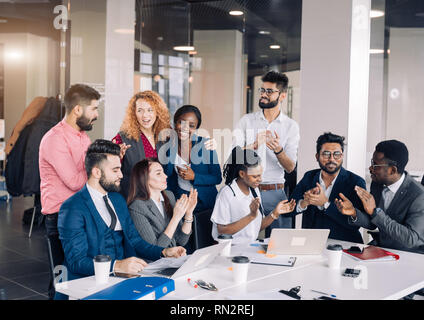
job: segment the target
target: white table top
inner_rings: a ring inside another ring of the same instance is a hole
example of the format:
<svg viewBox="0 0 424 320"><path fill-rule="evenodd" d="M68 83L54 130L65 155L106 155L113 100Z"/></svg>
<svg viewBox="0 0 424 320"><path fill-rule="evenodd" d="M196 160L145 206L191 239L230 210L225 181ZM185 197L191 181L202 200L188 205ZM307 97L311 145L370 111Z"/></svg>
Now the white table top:
<svg viewBox="0 0 424 320"><path fill-rule="evenodd" d="M374 262L363 262L357 261L347 255L343 255L340 270L332 270L327 267L325 254L318 256L298 256L294 266L290 267L250 264L247 282L241 285L235 285L232 280L231 259L224 257L218 257L207 268L179 278L175 279L175 290L162 298L164 300L188 300L199 299L216 300L235 299L239 300L248 299L254 300L265 299L289 299L285 294L278 294L278 290L289 290L294 287L301 286L300 297L307 299L312 299L321 295L311 291L311 289L333 294L342 300L399 299L424 287L424 255L393 250L389 250L400 255L400 259L396 261ZM81 299L106 287L96 287L94 277L89 277L58 284L56 290L75 299ZM187 277L196 280L200 279L213 283L219 290L215 292L205 290L201 288L193 288L187 281ZM361 269L361 277L355 279L341 276L344 268L352 268ZM232 246L231 256L238 255L247 251L255 252L259 249L255 247ZM329 239L329 243L341 243L345 249L356 244ZM108 286L126 279L111 277Z"/></svg>

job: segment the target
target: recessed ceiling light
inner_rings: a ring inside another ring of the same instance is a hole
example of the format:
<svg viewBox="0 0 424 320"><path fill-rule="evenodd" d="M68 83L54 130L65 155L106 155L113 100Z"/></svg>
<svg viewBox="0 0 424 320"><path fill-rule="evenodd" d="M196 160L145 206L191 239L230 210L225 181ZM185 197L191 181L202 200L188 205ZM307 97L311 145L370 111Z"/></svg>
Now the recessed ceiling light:
<svg viewBox="0 0 424 320"><path fill-rule="evenodd" d="M264 35L268 35L272 32L264 30L260 30L259 33L260 34Z"/></svg>
<svg viewBox="0 0 424 320"><path fill-rule="evenodd" d="M115 29L114 32L120 34L134 34L135 32L135 30L133 29Z"/></svg>
<svg viewBox="0 0 424 320"><path fill-rule="evenodd" d="M178 51L184 51L182 52L189 51L195 51L195 47L191 46L177 46L173 47L173 50Z"/></svg>
<svg viewBox="0 0 424 320"><path fill-rule="evenodd" d="M280 45L270 45L270 49L275 49L273 50L277 49L280 49Z"/></svg>
<svg viewBox="0 0 424 320"><path fill-rule="evenodd" d="M376 18L384 16L386 14L383 11L379 10L371 10L370 15L371 18Z"/></svg>
<svg viewBox="0 0 424 320"><path fill-rule="evenodd" d="M231 15L236 16L240 16L244 14L244 12L242 11L237 10L233 10L228 13Z"/></svg>
<svg viewBox="0 0 424 320"><path fill-rule="evenodd" d="M382 49L370 49L370 54L380 54L384 53L384 50Z"/></svg>

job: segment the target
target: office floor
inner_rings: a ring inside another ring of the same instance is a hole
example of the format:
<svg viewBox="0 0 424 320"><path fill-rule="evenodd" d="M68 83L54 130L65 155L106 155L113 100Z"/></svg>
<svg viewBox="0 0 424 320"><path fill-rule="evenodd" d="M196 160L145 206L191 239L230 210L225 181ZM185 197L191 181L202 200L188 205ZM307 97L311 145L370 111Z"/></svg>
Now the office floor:
<svg viewBox="0 0 424 320"><path fill-rule="evenodd" d="M5 289L7 300L47 300L49 295L47 295L49 279L48 258L44 237L45 231L44 224L39 227L34 227L31 238L28 238L29 230L29 225L23 225L22 218L25 210L33 206L33 197L19 198L15 198L7 203L4 201L0 201L0 289Z"/></svg>

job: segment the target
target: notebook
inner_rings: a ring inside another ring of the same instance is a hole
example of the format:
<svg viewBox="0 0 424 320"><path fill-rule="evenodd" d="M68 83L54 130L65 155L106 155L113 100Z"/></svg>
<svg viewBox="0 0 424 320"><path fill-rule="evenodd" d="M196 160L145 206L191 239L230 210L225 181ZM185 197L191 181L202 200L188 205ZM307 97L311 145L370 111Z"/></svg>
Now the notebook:
<svg viewBox="0 0 424 320"><path fill-rule="evenodd" d="M360 261L369 262L390 261L394 261L399 260L399 255L393 253L385 250L378 247L373 246L369 246L365 248L364 247L363 253L349 253L345 248L344 253L345 253L354 259Z"/></svg>

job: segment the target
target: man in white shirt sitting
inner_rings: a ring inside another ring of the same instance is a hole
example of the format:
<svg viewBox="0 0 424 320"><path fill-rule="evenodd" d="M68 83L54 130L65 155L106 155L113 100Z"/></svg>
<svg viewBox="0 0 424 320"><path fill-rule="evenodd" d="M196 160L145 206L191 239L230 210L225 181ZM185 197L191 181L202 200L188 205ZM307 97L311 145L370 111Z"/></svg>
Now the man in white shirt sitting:
<svg viewBox="0 0 424 320"><path fill-rule="evenodd" d="M297 153L300 137L298 124L292 119L283 114L281 108L281 104L287 95L288 79L286 75L278 72L270 71L262 79L263 83L260 89L260 95L259 106L262 110L258 112L244 115L238 123L234 131L233 147L237 145L241 147L256 150L261 158L264 171L261 184L259 186L265 215L269 215L279 202L287 199L284 189L285 177L285 172L290 173L295 169L297 161ZM292 228L292 217L281 217L271 224L266 233L267 238L273 228Z"/></svg>

